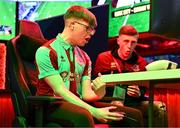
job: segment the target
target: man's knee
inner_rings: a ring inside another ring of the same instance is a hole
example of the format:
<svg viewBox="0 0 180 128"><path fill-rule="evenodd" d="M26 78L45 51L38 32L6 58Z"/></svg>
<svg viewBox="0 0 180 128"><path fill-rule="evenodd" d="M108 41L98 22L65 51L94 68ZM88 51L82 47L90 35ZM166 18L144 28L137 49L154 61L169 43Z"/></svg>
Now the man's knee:
<svg viewBox="0 0 180 128"><path fill-rule="evenodd" d="M154 101L153 104L153 112L154 110L153 114L154 126L157 127L167 127L168 125L168 121L166 107L165 103L164 103L161 101ZM141 105L140 109L143 113L143 115L145 118L145 125L147 121L146 120L148 119L146 119L148 116L148 112L149 102L147 101L143 101L142 103L141 101Z"/></svg>
<svg viewBox="0 0 180 128"><path fill-rule="evenodd" d="M165 103L164 103L160 101L154 101L154 111L155 115L156 113L160 116L165 115L163 114L167 114L166 110L166 106Z"/></svg>
<svg viewBox="0 0 180 128"><path fill-rule="evenodd" d="M154 101L154 106L158 109L162 111L166 111L166 107L165 103L164 103L160 101Z"/></svg>
<svg viewBox="0 0 180 128"><path fill-rule="evenodd" d="M155 112L153 113L157 114L154 119L154 125L158 127L168 127L168 119L167 115L166 106L163 102L158 101L154 101L154 110Z"/></svg>
<svg viewBox="0 0 180 128"><path fill-rule="evenodd" d="M162 113L166 112L166 107L165 103L164 103L160 101L154 101L153 104L153 109L155 114L160 114L158 113L164 112ZM142 101L141 103L141 107L140 108L143 112L143 113L147 114L149 112L147 111L149 106L149 101Z"/></svg>

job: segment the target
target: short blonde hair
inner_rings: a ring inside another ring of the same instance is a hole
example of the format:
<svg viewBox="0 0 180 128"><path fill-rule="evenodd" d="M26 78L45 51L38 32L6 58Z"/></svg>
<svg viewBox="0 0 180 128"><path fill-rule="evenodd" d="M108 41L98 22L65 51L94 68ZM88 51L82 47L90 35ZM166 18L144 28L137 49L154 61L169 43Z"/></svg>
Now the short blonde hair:
<svg viewBox="0 0 180 128"><path fill-rule="evenodd" d="M90 26L94 28L97 26L97 23L95 15L87 9L81 6L73 5L75 6L71 6L67 11L64 16L64 20L66 20L70 18L74 18L81 19L89 23Z"/></svg>

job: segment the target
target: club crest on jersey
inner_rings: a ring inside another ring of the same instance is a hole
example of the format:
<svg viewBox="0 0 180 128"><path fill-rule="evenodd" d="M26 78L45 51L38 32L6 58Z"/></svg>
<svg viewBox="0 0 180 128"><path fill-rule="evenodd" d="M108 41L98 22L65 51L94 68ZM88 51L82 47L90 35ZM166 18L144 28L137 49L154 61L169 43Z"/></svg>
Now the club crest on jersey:
<svg viewBox="0 0 180 128"><path fill-rule="evenodd" d="M75 79L77 83L80 83L81 78L80 74L72 73L70 73L69 77L69 81L75 81Z"/></svg>
<svg viewBox="0 0 180 128"><path fill-rule="evenodd" d="M70 71L69 81L75 81L75 74L71 72Z"/></svg>
<svg viewBox="0 0 180 128"><path fill-rule="evenodd" d="M63 81L65 81L67 79L68 73L67 71L64 71L60 73L61 78L62 76Z"/></svg>
<svg viewBox="0 0 180 128"><path fill-rule="evenodd" d="M110 68L113 70L117 69L116 64L115 62L111 62L110 64Z"/></svg>
<svg viewBox="0 0 180 128"><path fill-rule="evenodd" d="M132 66L132 70L135 72L140 71L139 65L137 64L136 64Z"/></svg>

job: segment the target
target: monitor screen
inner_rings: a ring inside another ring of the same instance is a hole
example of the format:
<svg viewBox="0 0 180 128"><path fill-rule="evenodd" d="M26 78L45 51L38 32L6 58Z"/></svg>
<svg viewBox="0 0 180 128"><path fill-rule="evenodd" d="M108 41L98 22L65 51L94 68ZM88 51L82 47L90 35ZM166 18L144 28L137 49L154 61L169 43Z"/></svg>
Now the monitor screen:
<svg viewBox="0 0 180 128"><path fill-rule="evenodd" d="M139 32L145 32L149 31L149 27L150 21L149 23L150 11L150 0L112 0L112 7L110 8L109 21L109 37L113 37L118 36L118 34L120 27L124 25L129 24L133 25L138 31Z"/></svg>
<svg viewBox="0 0 180 128"><path fill-rule="evenodd" d="M8 40L14 37L15 35L15 21L16 3L12 1L8 0L1 0L0 3L0 10L1 8L0 17L0 40Z"/></svg>
<svg viewBox="0 0 180 128"><path fill-rule="evenodd" d="M75 5L79 5L83 6L87 8L87 7L91 7L91 0L47 0L29 1L23 1L23 0L19 2L19 19L25 19L33 21L44 19L59 15L64 14L65 12L70 6Z"/></svg>
<svg viewBox="0 0 180 128"><path fill-rule="evenodd" d="M67 9L68 8L73 5L80 5L86 7L86 8L91 7L91 0L37 0L0 0L0 9L2 10L0 14L0 40L9 40L15 37L16 30L16 14L18 13L18 20L25 19L33 21L39 20L55 16L62 14L64 14ZM18 12L17 13L16 11L16 6L18 10ZM17 5L18 3L18 7Z"/></svg>

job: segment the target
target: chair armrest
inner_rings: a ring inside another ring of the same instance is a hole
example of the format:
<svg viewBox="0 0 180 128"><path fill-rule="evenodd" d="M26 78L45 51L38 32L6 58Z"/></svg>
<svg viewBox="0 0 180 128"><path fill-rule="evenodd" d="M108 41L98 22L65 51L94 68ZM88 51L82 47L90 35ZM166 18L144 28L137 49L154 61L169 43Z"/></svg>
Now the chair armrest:
<svg viewBox="0 0 180 128"><path fill-rule="evenodd" d="M43 114L44 116L44 107L48 106L47 105L57 101L59 101L63 99L59 97L45 96L28 96L26 99L28 100L30 104L34 106L35 110L34 108L35 114L35 126L40 127L42 127L44 123L43 122L44 118Z"/></svg>
<svg viewBox="0 0 180 128"><path fill-rule="evenodd" d="M26 99L33 105L40 105L46 103L50 103L62 100L62 98L60 97L44 96L28 96Z"/></svg>

